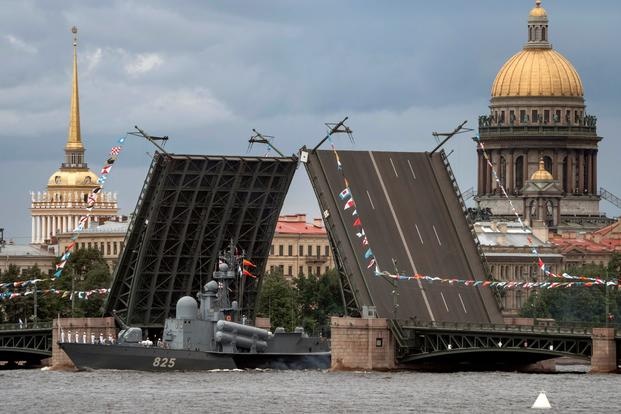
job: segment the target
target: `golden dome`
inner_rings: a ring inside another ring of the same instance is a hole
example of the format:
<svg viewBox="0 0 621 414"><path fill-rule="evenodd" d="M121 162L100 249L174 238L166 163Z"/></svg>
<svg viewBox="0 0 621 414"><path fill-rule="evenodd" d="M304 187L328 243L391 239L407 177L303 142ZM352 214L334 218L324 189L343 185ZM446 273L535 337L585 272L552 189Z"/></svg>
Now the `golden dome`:
<svg viewBox="0 0 621 414"><path fill-rule="evenodd" d="M539 165L539 169L533 173L531 177L531 181L549 181L554 180L554 179L551 173L546 170L545 167L544 160L540 158Z"/></svg>
<svg viewBox="0 0 621 414"><path fill-rule="evenodd" d="M51 175L48 181L48 187L85 187L92 188L96 186L98 177L95 173L89 170L83 170L59 170Z"/></svg>
<svg viewBox="0 0 621 414"><path fill-rule="evenodd" d="M536 6L530 11L529 16L532 17L547 17L547 14L544 8L540 6L541 2L540 0L536 1Z"/></svg>
<svg viewBox="0 0 621 414"><path fill-rule="evenodd" d="M507 61L497 74L492 87L492 97L515 97L540 96L583 97L584 93L581 79L572 64L563 56L552 49L546 49L526 48L516 54Z"/></svg>

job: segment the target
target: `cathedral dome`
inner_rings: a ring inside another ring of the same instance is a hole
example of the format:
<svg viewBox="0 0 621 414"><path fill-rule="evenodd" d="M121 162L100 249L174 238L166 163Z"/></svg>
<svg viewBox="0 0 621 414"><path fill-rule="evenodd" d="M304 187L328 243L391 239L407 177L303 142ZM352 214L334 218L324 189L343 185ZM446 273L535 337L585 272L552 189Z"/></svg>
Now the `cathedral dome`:
<svg viewBox="0 0 621 414"><path fill-rule="evenodd" d="M492 97L524 97L535 96L558 97L584 97L584 92L582 82L575 68L564 56L552 49L531 49L525 48L507 61L497 74L492 87Z"/></svg>
<svg viewBox="0 0 621 414"><path fill-rule="evenodd" d="M96 185L98 177L95 173L87 169L79 170L62 170L62 169L53 173L48 180L48 188L61 187L93 187Z"/></svg>
<svg viewBox="0 0 621 414"><path fill-rule="evenodd" d="M583 99L584 93L583 86L579 75L571 63L562 55L553 49L549 41L549 28L547 11L541 6L541 1L537 0L535 6L530 12L528 18L528 40L523 49L510 58L502 67L498 73L492 86L492 98L517 97L570 97Z"/></svg>

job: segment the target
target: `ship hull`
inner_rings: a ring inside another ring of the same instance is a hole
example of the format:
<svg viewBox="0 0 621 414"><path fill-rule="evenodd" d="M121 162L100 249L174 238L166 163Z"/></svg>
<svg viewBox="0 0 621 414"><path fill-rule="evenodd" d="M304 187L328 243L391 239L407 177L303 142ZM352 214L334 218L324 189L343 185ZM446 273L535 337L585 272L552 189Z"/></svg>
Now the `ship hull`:
<svg viewBox="0 0 621 414"><path fill-rule="evenodd" d="M59 343L61 348L69 357L77 368L81 370L110 369L148 371L196 371L226 369L326 369L330 368L330 352L296 353L266 353L262 354L209 352L199 351L169 349L156 347L70 343Z"/></svg>

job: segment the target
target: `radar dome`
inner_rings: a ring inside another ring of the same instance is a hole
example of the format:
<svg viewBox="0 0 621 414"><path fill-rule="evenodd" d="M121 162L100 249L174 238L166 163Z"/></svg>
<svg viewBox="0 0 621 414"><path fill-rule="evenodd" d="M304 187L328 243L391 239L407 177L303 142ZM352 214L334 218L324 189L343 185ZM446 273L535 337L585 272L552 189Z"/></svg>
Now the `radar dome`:
<svg viewBox="0 0 621 414"><path fill-rule="evenodd" d="M189 296L184 296L178 300L176 307L176 318L179 319L192 320L196 319L198 309L198 305L196 301L193 297Z"/></svg>

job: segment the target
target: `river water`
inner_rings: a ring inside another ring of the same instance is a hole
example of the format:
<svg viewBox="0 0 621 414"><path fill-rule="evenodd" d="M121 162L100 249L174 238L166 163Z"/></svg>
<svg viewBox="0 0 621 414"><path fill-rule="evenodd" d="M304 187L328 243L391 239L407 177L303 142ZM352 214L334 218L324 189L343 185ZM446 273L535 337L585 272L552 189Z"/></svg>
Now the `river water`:
<svg viewBox="0 0 621 414"><path fill-rule="evenodd" d="M0 412L13 413L103 413L111 412L130 413L341 413L523 413L540 411L530 409L540 390L545 390L553 408L545 412L620 413L621 375L487 373L353 372L303 371L181 372L151 373L128 371L63 372L33 369L0 371L0 389L2 393Z"/></svg>

